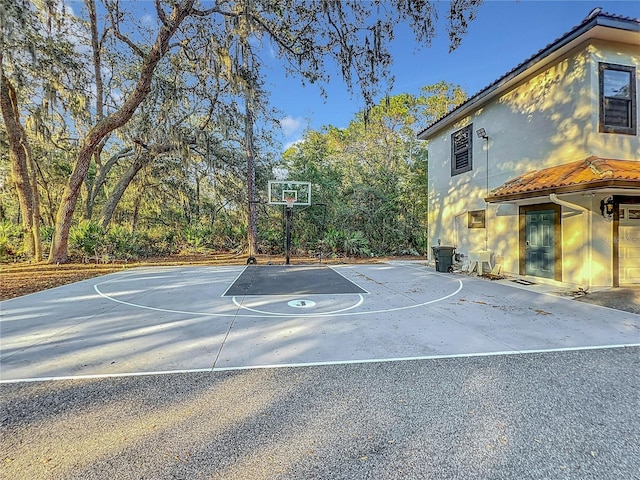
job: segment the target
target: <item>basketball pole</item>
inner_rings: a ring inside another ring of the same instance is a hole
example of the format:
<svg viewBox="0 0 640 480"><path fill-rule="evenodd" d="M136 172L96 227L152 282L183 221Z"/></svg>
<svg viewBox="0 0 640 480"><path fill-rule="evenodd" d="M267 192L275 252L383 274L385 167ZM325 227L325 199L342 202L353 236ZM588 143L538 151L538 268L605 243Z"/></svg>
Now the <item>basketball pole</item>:
<svg viewBox="0 0 640 480"><path fill-rule="evenodd" d="M290 264L291 235L291 227L293 215L293 206L286 205L285 208L286 208L285 217L286 218L285 225L286 237L285 241L286 257L285 264L288 265Z"/></svg>
<svg viewBox="0 0 640 480"><path fill-rule="evenodd" d="M268 183L268 199L267 203L271 205L282 205L283 220L285 256L285 266L290 264L292 236L293 210L294 206L311 206L311 182L306 182L283 180L270 180Z"/></svg>
<svg viewBox="0 0 640 480"><path fill-rule="evenodd" d="M247 265L252 264L257 264L257 259L254 255L254 254L251 243L252 242L248 242L248 249L249 255L246 261ZM251 200L247 203L249 203L249 207L250 209L252 205L257 205L261 203L259 200ZM254 253L257 254L257 252Z"/></svg>

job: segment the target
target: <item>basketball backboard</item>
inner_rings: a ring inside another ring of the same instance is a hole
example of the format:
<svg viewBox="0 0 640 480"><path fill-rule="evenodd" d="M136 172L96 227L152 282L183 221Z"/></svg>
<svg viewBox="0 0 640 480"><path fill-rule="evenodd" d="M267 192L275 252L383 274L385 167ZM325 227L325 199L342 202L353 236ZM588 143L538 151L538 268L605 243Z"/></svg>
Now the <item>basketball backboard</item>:
<svg viewBox="0 0 640 480"><path fill-rule="evenodd" d="M298 205L307 206L311 205L311 182L287 181L275 181L268 181L268 204L275 205L284 205L293 206Z"/></svg>

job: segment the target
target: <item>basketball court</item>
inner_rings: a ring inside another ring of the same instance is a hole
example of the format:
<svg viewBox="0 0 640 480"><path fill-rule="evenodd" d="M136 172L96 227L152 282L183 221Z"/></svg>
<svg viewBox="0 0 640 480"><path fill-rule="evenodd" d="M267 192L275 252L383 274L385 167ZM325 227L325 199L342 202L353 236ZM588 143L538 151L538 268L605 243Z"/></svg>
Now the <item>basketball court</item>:
<svg viewBox="0 0 640 480"><path fill-rule="evenodd" d="M1 319L0 373L2 382L113 376L371 362L601 348L639 344L640 315L582 303L516 286L511 282L496 282L460 275L441 274L420 262L392 262L383 264L323 266L317 265L258 265L215 267L172 267L136 268L0 303Z"/></svg>

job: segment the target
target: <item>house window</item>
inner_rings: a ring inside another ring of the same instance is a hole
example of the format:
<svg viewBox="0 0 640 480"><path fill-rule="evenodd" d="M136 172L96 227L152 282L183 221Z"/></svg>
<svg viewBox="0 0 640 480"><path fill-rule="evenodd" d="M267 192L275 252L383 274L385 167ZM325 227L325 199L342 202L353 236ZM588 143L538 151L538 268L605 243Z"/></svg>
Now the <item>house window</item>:
<svg viewBox="0 0 640 480"><path fill-rule="evenodd" d="M468 211L468 228L485 228L485 210L480 210L476 211Z"/></svg>
<svg viewBox="0 0 640 480"><path fill-rule="evenodd" d="M606 63L600 63L599 81L600 85L600 100L599 131L605 133L636 134L636 71L635 67L610 64Z"/></svg>
<svg viewBox="0 0 640 480"><path fill-rule="evenodd" d="M452 152L451 157L451 174L452 176L472 170L472 124L464 128L455 132L451 136L451 148Z"/></svg>

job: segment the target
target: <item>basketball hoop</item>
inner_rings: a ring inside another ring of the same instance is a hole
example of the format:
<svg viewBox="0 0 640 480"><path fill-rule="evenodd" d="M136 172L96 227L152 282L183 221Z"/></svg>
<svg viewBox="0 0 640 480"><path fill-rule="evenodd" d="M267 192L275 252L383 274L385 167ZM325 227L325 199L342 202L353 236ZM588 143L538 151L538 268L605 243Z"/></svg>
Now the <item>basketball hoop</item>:
<svg viewBox="0 0 640 480"><path fill-rule="evenodd" d="M291 229L294 213L294 207L311 206L311 182L306 182L286 180L273 180L268 182L268 204L284 206L282 211L284 223L286 257L285 262L286 266L290 264L291 237Z"/></svg>
<svg viewBox="0 0 640 480"><path fill-rule="evenodd" d="M311 206L311 182L285 181L268 181L268 199L267 203L270 205L283 205L291 208L290 200L293 200L293 206Z"/></svg>

